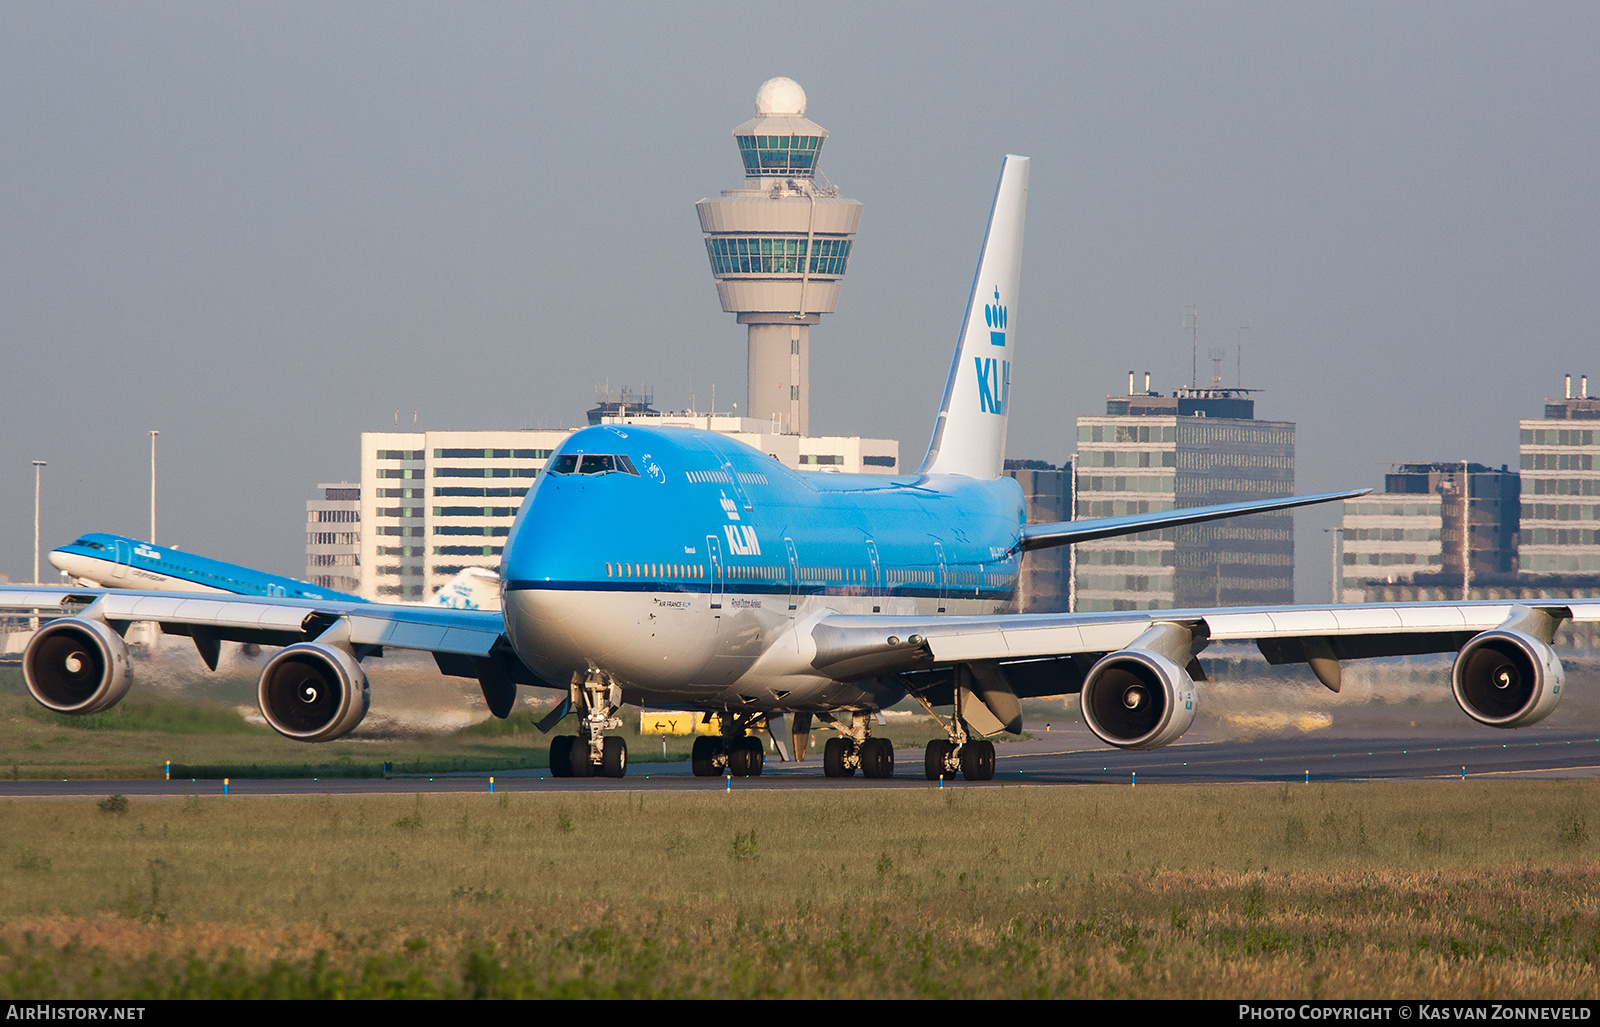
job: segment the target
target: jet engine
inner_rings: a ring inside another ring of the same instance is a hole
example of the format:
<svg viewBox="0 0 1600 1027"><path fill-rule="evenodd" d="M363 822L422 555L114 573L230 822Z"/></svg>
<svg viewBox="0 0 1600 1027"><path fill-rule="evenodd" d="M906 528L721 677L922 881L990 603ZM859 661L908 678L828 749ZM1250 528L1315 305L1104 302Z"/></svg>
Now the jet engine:
<svg viewBox="0 0 1600 1027"><path fill-rule="evenodd" d="M24 675L28 688L36 700L48 709L62 714L85 715L103 711L115 705L127 691L129 658L125 642L116 631L101 621L74 617L55 620L38 629L23 655Z"/></svg>
<svg viewBox="0 0 1600 1027"><path fill-rule="evenodd" d="M1128 749L1151 749L1174 742L1193 724L1195 692L1189 675L1173 661L1157 653L1136 649L1127 649L1109 654L1094 665L1083 683L1080 699L1085 722L1096 736L1110 745Z"/></svg>
<svg viewBox="0 0 1600 1027"><path fill-rule="evenodd" d="M1479 723L1494 727L1511 728L1526 726L1545 718L1556 706L1564 681L1564 669L1552 647L1525 632L1501 628L1481 633L1468 642L1457 655L1452 671L1452 689L1456 700L1466 714Z"/></svg>
<svg viewBox="0 0 1600 1027"><path fill-rule="evenodd" d="M320 742L340 738L352 731L363 719L369 707L369 681L355 658L343 649L316 642L304 642L285 647L268 662L261 675L258 691L260 709L271 727L286 737L304 742Z"/></svg>

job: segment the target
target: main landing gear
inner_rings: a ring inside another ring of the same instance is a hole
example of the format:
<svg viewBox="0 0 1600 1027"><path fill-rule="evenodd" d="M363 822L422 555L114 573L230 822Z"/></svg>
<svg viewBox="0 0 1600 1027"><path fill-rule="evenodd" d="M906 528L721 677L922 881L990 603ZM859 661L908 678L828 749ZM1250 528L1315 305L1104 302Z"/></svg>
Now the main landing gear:
<svg viewBox="0 0 1600 1027"><path fill-rule="evenodd" d="M825 776L832 778L854 776L858 769L865 778L881 779L893 777L894 757L892 743L882 738L868 737L869 713L852 711L850 728L840 728L847 733L828 739L824 747L823 759Z"/></svg>
<svg viewBox="0 0 1600 1027"><path fill-rule="evenodd" d="M581 680L574 678L570 700L575 699L581 715L578 734L557 736L550 744L550 768L552 777L624 777L627 767L627 749L625 740L619 737L605 737L604 731L622 728L622 721L615 715L622 702L622 689L603 672L591 669Z"/></svg>
<svg viewBox="0 0 1600 1027"><path fill-rule="evenodd" d="M962 688L956 690L956 711L948 722L939 716L928 702L918 695L912 695L947 732L948 738L931 740L926 746L924 768L926 780L937 780L943 777L953 777L959 772L967 781L987 781L993 779L995 768L995 746L988 740L971 738L966 723L961 715Z"/></svg>
<svg viewBox="0 0 1600 1027"><path fill-rule="evenodd" d="M690 755L694 776L713 777L725 774L738 777L760 776L764 768L765 749L759 737L746 734L757 718L753 716L724 713L721 717L722 731L719 736L700 735L695 738Z"/></svg>

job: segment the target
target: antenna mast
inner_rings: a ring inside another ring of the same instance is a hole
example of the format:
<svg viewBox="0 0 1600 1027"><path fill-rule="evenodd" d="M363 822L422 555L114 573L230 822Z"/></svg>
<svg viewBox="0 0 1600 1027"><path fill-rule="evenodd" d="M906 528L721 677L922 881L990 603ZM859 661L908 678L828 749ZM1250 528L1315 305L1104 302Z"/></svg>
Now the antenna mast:
<svg viewBox="0 0 1600 1027"><path fill-rule="evenodd" d="M1192 368L1191 387L1197 387L1198 383L1197 368L1197 356L1198 308L1196 304L1191 304L1185 307L1184 327L1192 331Z"/></svg>

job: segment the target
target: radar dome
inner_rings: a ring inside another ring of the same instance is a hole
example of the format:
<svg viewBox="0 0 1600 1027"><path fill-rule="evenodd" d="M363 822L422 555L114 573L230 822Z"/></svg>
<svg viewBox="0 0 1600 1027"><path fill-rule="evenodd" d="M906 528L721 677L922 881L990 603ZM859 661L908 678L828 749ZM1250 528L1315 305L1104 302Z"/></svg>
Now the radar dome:
<svg viewBox="0 0 1600 1027"><path fill-rule="evenodd" d="M798 83L788 77L776 77L763 82L756 95L756 109L758 116L804 115L806 108L806 94Z"/></svg>

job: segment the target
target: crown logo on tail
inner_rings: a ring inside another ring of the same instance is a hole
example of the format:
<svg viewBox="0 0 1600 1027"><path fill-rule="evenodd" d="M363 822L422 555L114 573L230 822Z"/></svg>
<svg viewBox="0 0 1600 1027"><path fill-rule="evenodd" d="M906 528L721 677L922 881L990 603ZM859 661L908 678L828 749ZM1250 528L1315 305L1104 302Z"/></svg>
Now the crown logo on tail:
<svg viewBox="0 0 1600 1027"><path fill-rule="evenodd" d="M1007 308L999 302L999 292L997 287L994 292L994 303L985 304L985 316L986 322L990 329L991 345L1002 346L1006 344L1005 330L1007 321Z"/></svg>

